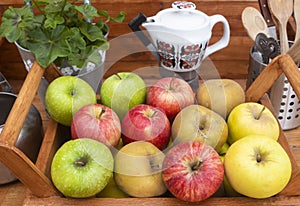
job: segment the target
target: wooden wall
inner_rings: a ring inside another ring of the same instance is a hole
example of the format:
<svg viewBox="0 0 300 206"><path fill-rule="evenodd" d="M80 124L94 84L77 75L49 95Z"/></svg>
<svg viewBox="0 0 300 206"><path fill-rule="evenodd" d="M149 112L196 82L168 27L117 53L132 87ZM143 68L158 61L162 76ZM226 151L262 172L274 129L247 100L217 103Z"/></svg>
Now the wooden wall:
<svg viewBox="0 0 300 206"><path fill-rule="evenodd" d="M138 69L146 65L151 66L157 66L157 63L149 52L145 49L136 36L132 34L130 29L127 24L140 12L144 13L147 16L155 15L158 11L169 7L173 1L165 0L93 0L93 4L97 7L108 11L112 16L117 15L118 11L123 11L127 13L126 21L120 24L110 23L110 31L109 38L112 43L111 50L107 53L106 64L108 66L106 76L117 71L129 71ZM241 17L242 12L245 7L250 6L260 9L256 0L246 0L242 1L234 0L195 0L194 2L198 9L209 15L220 14L224 16L229 21L231 32L231 36L229 46L224 49L213 54L203 63L203 71L209 73L211 68L215 67L223 78L246 78L248 67L249 52L253 43L247 35L242 24ZM5 41L0 51L0 71L9 79L22 79L26 76L26 71L14 44L10 44ZM23 2L22 0L1 0L0 7L0 15L6 9L9 4L17 4L21 6ZM216 25L213 31L213 37L211 42L217 41L222 34L222 26ZM118 55L125 55L124 57L116 59Z"/></svg>

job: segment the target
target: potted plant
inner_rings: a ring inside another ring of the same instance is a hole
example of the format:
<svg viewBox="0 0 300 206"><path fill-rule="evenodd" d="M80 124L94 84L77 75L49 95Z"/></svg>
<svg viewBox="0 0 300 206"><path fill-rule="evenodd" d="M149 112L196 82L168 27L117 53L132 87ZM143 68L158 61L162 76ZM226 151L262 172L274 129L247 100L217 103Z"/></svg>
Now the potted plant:
<svg viewBox="0 0 300 206"><path fill-rule="evenodd" d="M88 82L97 93L103 76L103 65L106 51L109 47L109 43L107 39L109 28L107 24L109 21L122 22L125 18L125 12L120 12L117 16L113 18L104 10L98 10L87 1L69 0L24 0L24 6L19 8L9 7L3 13L0 28L0 36L4 37L10 42L16 44L28 72L35 60L44 68L53 63L61 70L62 75L74 75ZM44 96L49 83L44 77L39 86L38 93L43 104L45 105L45 101Z"/></svg>
<svg viewBox="0 0 300 206"><path fill-rule="evenodd" d="M98 10L89 3L81 2L77 0L57 0L53 1L45 0L25 0L24 6L20 8L9 7L3 14L2 18L2 22L0 26L0 36L5 37L10 43L15 42L22 47L31 51L34 55L38 63L43 67L48 67L53 61L56 65L60 65L67 60L70 65L75 65L80 68L84 67L90 62L97 64L101 58L100 50L107 50L109 46L106 36L108 29L107 23L110 21L121 22L126 18L124 13L120 12L118 16L113 19L105 10Z"/></svg>

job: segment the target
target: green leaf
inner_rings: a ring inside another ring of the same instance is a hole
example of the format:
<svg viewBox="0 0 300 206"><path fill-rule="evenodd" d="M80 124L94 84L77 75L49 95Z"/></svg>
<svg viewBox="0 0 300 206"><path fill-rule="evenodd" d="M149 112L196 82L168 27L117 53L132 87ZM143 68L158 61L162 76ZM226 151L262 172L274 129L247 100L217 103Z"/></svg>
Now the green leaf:
<svg viewBox="0 0 300 206"><path fill-rule="evenodd" d="M95 49L91 46L87 46L85 50L82 51L82 53L74 55L70 55L68 58L68 62L72 65L76 65L80 68L84 68L87 64L87 63L91 62L97 65L101 62L101 58L102 58L100 54L97 49Z"/></svg>
<svg viewBox="0 0 300 206"><path fill-rule="evenodd" d="M98 13L100 15L108 19L110 19L110 15L106 12L108 11L103 10L99 10Z"/></svg>
<svg viewBox="0 0 300 206"><path fill-rule="evenodd" d="M33 15L29 6L26 6L21 8L17 8L9 7L3 14L1 27L0 25L0 35L6 38L9 42L13 42L17 41L22 34L27 32L28 28L32 28L34 24L33 19Z"/></svg>
<svg viewBox="0 0 300 206"><path fill-rule="evenodd" d="M83 15L83 18L87 20L90 19L94 19L92 18L98 17L98 13L96 8L89 4L83 4L79 6L75 6L74 8Z"/></svg>
<svg viewBox="0 0 300 206"><path fill-rule="evenodd" d="M62 16L59 16L55 14L48 14L46 17L45 23L44 24L45 28L50 28L54 29L57 25L62 24L66 21L65 20Z"/></svg>
<svg viewBox="0 0 300 206"><path fill-rule="evenodd" d="M64 8L65 4L65 0L51 0L47 2L49 4L45 6L45 11L48 11L45 13L59 13L63 10L61 9Z"/></svg>
<svg viewBox="0 0 300 206"><path fill-rule="evenodd" d="M100 28L96 25L94 25L90 23L86 22L82 22L82 23L79 28L81 32L88 40L92 41L101 40L105 40L105 39Z"/></svg>
<svg viewBox="0 0 300 206"><path fill-rule="evenodd" d="M120 12L117 17L112 18L111 20L115 22L120 23L124 21L126 17L126 13L124 12Z"/></svg>
<svg viewBox="0 0 300 206"><path fill-rule="evenodd" d="M58 25L55 29L50 32L49 30L44 31L39 28L30 34L30 41L26 44L28 45L28 49L34 53L37 61L42 67L46 67L48 66L59 57L64 57L68 56L69 52L69 50L68 45L63 37L68 36L68 29L61 25Z"/></svg>
<svg viewBox="0 0 300 206"><path fill-rule="evenodd" d="M86 45L86 43L80 32L81 31L77 28L71 28L69 31L68 36L65 37L66 41L69 46L70 53L78 53L80 50L85 49Z"/></svg>

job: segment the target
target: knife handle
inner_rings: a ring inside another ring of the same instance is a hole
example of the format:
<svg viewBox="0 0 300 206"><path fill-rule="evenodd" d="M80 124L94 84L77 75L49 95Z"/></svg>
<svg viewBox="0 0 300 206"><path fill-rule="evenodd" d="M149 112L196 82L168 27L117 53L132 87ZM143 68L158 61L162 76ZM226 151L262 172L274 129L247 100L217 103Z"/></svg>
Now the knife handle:
<svg viewBox="0 0 300 206"><path fill-rule="evenodd" d="M273 21L271 13L268 6L267 0L258 0L258 1L260 8L262 14L265 19L268 26L268 27L273 26L275 25L274 21Z"/></svg>

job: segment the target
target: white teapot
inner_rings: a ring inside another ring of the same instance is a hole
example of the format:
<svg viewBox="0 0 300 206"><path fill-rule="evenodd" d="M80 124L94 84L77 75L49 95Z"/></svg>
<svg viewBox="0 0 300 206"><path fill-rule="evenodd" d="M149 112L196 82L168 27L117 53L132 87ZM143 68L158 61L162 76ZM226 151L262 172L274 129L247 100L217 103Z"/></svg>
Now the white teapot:
<svg viewBox="0 0 300 206"><path fill-rule="evenodd" d="M229 25L224 16L218 14L210 16L196 9L195 3L183 1L177 1L172 4L172 8L165 9L159 12L154 16L146 18L143 14L139 14L133 21L129 23L130 28L135 32L142 41L152 52L156 57L159 62L161 67L174 72L185 72L195 70L199 67L203 59L215 52L227 46L230 38L230 30ZM212 35L212 30L214 25L219 22L223 24L223 34L220 40L211 45L208 45ZM140 25L146 29L150 36L152 41L146 39L147 38L139 28Z"/></svg>

